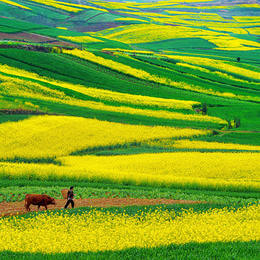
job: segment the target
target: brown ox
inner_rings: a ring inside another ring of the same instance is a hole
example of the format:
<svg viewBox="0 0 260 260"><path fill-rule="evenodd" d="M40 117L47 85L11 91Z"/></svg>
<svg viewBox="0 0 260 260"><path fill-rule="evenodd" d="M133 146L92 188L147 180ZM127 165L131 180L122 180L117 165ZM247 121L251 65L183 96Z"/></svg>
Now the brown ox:
<svg viewBox="0 0 260 260"><path fill-rule="evenodd" d="M39 211L40 206L44 206L47 211L47 205L52 204L56 205L55 200L55 199L47 195L31 194L27 194L25 197L25 207L27 211L30 211L30 205L38 205L38 209Z"/></svg>

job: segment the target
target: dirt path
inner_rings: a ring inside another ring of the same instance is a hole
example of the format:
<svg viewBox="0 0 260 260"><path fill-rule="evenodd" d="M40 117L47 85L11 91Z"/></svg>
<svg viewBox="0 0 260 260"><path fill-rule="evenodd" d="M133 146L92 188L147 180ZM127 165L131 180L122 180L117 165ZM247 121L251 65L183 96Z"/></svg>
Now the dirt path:
<svg viewBox="0 0 260 260"><path fill-rule="evenodd" d="M138 205L144 206L145 205L173 204L190 204L207 203L200 201L180 200L166 199L148 199L126 198L99 198L97 199L75 199L75 208L82 207L87 207L91 206L96 207L118 207ZM0 217L3 216L13 215L20 214L25 214L26 212L24 205L24 201L19 202L6 202L0 203ZM48 205L48 209L52 210L53 209L62 209L66 203L66 199L56 199L56 205ZM37 206L30 205L31 211L37 211ZM45 208L41 206L40 210L44 210Z"/></svg>

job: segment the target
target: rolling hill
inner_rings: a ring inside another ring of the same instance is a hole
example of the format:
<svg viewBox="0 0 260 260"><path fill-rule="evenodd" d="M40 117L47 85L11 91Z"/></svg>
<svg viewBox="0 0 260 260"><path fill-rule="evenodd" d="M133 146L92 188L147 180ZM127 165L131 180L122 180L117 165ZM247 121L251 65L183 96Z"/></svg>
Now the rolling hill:
<svg viewBox="0 0 260 260"><path fill-rule="evenodd" d="M87 208L70 212L74 222L84 227L84 221L97 225L98 221L116 227L117 231L112 235L113 246L108 246L107 240L87 246L84 233L81 238L86 249L73 238L77 246L71 252L74 258L78 252L84 258L95 252L113 257L108 250L114 250L117 258L133 255L132 248L141 259L146 254L156 257L159 251L167 258L167 253L176 250L176 257L184 256L190 260L189 249L194 249L194 257L200 258L199 247L210 248L205 254L208 258L221 256L222 251L229 257L244 258L243 251L253 258L256 254L259 236L252 228L259 224L259 203L260 97L260 6L258 1L194 0L145 1L59 0L0 0L0 202L22 200L26 191L47 193L58 199L62 195L56 191L72 184L79 188L80 198L113 197L170 198L199 201L202 205L182 207L169 205L157 214L157 208L127 208L127 216L114 213L115 209L93 212ZM156 229L156 220L167 226L168 220L181 216L181 225L191 216L192 221L198 220L198 227L205 220L212 231L204 240L199 236L183 235L183 240L179 239L159 240L161 233L149 236L155 242L129 242L120 247L116 239L116 232L123 236L112 216L118 217L118 223L127 223L133 214L142 223L149 223L149 230ZM25 251L12 243L7 247L0 240L0 250L7 258L15 255L34 258L38 252L43 259L49 253L65 253L59 257L70 257L67 250L61 244L47 252L37 241L38 249ZM233 243L234 251L227 252L225 246ZM92 217L81 212L91 212L98 220L94 223ZM227 229L235 222L242 228ZM183 242L188 248L175 249ZM100 226L99 232L105 234L106 227ZM48 224L48 214L41 221ZM51 227L62 223L57 219ZM76 218L82 214L82 218L78 223ZM139 218L139 213L149 217ZM186 211L192 207L194 212Z"/></svg>

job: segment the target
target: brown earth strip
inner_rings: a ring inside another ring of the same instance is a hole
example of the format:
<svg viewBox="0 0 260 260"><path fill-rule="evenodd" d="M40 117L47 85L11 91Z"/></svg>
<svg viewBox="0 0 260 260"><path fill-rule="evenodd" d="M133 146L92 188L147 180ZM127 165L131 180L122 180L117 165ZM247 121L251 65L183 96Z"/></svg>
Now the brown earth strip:
<svg viewBox="0 0 260 260"><path fill-rule="evenodd" d="M22 33L0 33L0 39L3 40L7 39L20 40L24 40L37 43L37 42L41 42L55 40L57 39L49 37L48 36L44 36L36 34L30 33L20 32Z"/></svg>
<svg viewBox="0 0 260 260"><path fill-rule="evenodd" d="M63 45L69 47L77 47L77 45L75 44L64 41L60 41L55 38L47 36L37 34L33 33L22 32L18 33L4 33L0 32L0 40L15 40L24 42L43 43L47 43L55 45Z"/></svg>
<svg viewBox="0 0 260 260"><path fill-rule="evenodd" d="M180 200L166 199L149 199L127 198L99 198L95 199L74 199L75 204L75 208L82 207L99 207L103 208L110 207L138 206L158 205L165 204L191 204L208 203L203 201ZM24 201L19 202L4 202L0 203L0 217L4 216L25 214L26 212L24 205ZM56 199L56 205L48 205L48 209L52 210L57 209L62 209L66 203L66 199ZM30 205L31 211L37 211L37 206ZM46 209L41 206L40 210Z"/></svg>
<svg viewBox="0 0 260 260"><path fill-rule="evenodd" d="M50 113L37 110L31 110L18 108L16 109L0 109L0 115L4 115L2 114L9 115L16 115L20 114L25 115L53 115L58 116L56 115L60 115L62 114Z"/></svg>

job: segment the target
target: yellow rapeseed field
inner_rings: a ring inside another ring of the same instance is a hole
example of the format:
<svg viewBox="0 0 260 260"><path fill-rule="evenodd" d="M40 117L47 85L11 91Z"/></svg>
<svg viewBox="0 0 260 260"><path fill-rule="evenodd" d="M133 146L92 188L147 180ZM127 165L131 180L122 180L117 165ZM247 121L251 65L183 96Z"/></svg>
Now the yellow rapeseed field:
<svg viewBox="0 0 260 260"><path fill-rule="evenodd" d="M219 15L220 14L212 13L202 13L182 11L176 11L166 10L167 13L175 15L178 15L178 18L185 19L205 20L216 21L224 21L224 18ZM174 16L173 17L174 19Z"/></svg>
<svg viewBox="0 0 260 260"><path fill-rule="evenodd" d="M53 7L69 12L76 12L74 13L81 11L83 10L78 8L77 8L64 5L65 3L66 5L66 3L53 0L30 0L30 1L42 4Z"/></svg>
<svg viewBox="0 0 260 260"><path fill-rule="evenodd" d="M200 102L185 100L168 99L123 93L101 89L88 87L54 80L54 79L43 77L37 74L5 65L0 65L0 71L12 76L12 77L5 76L0 74L1 85L2 87L0 92L11 95L24 95L27 97L37 98L38 97L47 99L56 98L72 102L76 100L66 96L63 92L49 88L39 84L41 82L48 83L52 85L75 91L102 100L115 101L121 103L126 103L145 106L154 106L163 109L165 108L170 109L187 109L192 110L192 106L200 104ZM80 106L88 106L85 104L95 104L95 102L89 103L82 100L79 103L77 99L77 104ZM29 80L18 79L17 76L25 77ZM38 83L30 81L31 79L41 81ZM13 89L14 84L17 88Z"/></svg>
<svg viewBox="0 0 260 260"><path fill-rule="evenodd" d="M56 1L56 3L61 4L66 6L70 6L78 8L86 9L90 9L104 12L108 12L108 10L102 8L98 8L93 6L79 4L67 3L69 2ZM86 0L85 2L87 5L89 1L87 2Z"/></svg>
<svg viewBox="0 0 260 260"><path fill-rule="evenodd" d="M81 43L97 42L104 42L101 40L93 37L87 36L58 36L59 38L67 40L74 42Z"/></svg>
<svg viewBox="0 0 260 260"><path fill-rule="evenodd" d="M216 49L245 50L252 50L260 48L260 44L255 41L247 40L228 35L228 33L216 30L207 30L198 28L194 28L194 25L198 27L219 28L227 28L226 32L243 33L247 34L247 31L241 27L249 27L256 26L256 23L246 23L242 25L235 23L229 23L209 21L201 21L200 17L188 15L176 15L172 16L150 13L136 13L139 15L143 15L147 18L151 19L154 23L144 24L136 24L121 26L114 29L107 29L93 34L93 36L99 36L129 44L133 44L166 40L178 38L202 38L216 45ZM156 24L155 23L167 24L179 24L179 26L164 25ZM215 20L211 17L205 17L209 19ZM130 12L130 14L137 14L134 12ZM239 27L234 29L233 27Z"/></svg>
<svg viewBox="0 0 260 260"><path fill-rule="evenodd" d="M253 28L249 28L245 29L251 34L258 35L260 35L260 27L251 27Z"/></svg>
<svg viewBox="0 0 260 260"><path fill-rule="evenodd" d="M196 65L192 65L188 63L177 62L176 65L193 69L198 70L204 72L205 72L212 75L213 74L217 75L219 77L232 80L235 81L249 83L253 83L246 80L242 79L238 77L235 77L229 74L222 72L214 70L210 70L200 66ZM260 85L259 83L255 83L255 84L259 84Z"/></svg>
<svg viewBox="0 0 260 260"><path fill-rule="evenodd" d="M68 28L64 27L55 27L58 29L64 30L68 30Z"/></svg>
<svg viewBox="0 0 260 260"><path fill-rule="evenodd" d="M180 60L180 61L199 66L203 66L210 67L220 70L222 70L228 73L236 74L251 78L252 79L260 80L260 73L256 71L250 70L239 66L239 64L237 65L232 62L228 61L219 60L207 58L190 56L170 55L164 55L165 57L173 59Z"/></svg>
<svg viewBox="0 0 260 260"><path fill-rule="evenodd" d="M174 6L178 3L182 3L185 1L181 0L170 0L166 1L162 0L164 1L145 2L147 3L141 2L142 3L135 2L137 3L132 3L132 4L133 7L137 7L142 9L149 8L166 8L168 5L171 9L174 4ZM205 2L209 2L214 0L185 0L186 3ZM193 5L192 8L194 8Z"/></svg>
<svg viewBox="0 0 260 260"><path fill-rule="evenodd" d="M129 49L113 48L103 48L102 51L108 51L123 53L131 53L146 54L156 54L152 51L142 50L133 50Z"/></svg>
<svg viewBox="0 0 260 260"><path fill-rule="evenodd" d="M177 109L192 109L192 104L198 104L197 102L166 99L141 96L96 89L94 88L88 88L63 82L57 82L39 78L40 81L47 82L63 88L68 89L97 98L105 100L118 102L124 104L118 105L107 105L102 102L91 101L78 99L67 96L64 92L53 89L29 80L25 80L14 77L8 77L0 74L0 80L2 80L0 91L0 94L16 96L48 101L69 105L88 108L101 111L106 111L134 115L145 116L147 117L189 121L208 122L218 124L227 125L226 121L220 118L206 115L194 114L185 114L178 112L165 111L164 109L172 108ZM127 103L132 104L146 106L155 106L157 109L137 108L129 107Z"/></svg>
<svg viewBox="0 0 260 260"><path fill-rule="evenodd" d="M200 102L185 100L181 100L161 98L153 97L123 93L118 92L114 91L100 89L80 86L71 85L67 88L69 88L83 94L85 94L92 97L98 98L102 100L115 101L122 103L138 105L147 106L149 107L152 106L163 109L163 108L170 109L170 108L175 109L186 109L191 110L193 109L193 105L198 105L201 103Z"/></svg>
<svg viewBox="0 0 260 260"><path fill-rule="evenodd" d="M148 24L138 24L121 26L120 28L104 30L96 33L97 36L99 36L110 39L115 40L129 44L149 42L165 40L176 38L190 38L203 35L207 36L210 35L214 35L218 36L221 33L183 26L179 26L175 27L168 25L161 25L150 23ZM158 18L158 14L151 13L151 18L152 16L154 21L158 21L169 22L169 20L174 19L170 16L166 16L165 18Z"/></svg>
<svg viewBox="0 0 260 260"><path fill-rule="evenodd" d="M203 36L203 38L216 45L217 45L217 48L214 49L227 50L236 50L240 51L247 50L259 50L260 48L260 43L248 40L238 38L231 36L223 36L219 35L221 36Z"/></svg>
<svg viewBox="0 0 260 260"><path fill-rule="evenodd" d="M97 147L121 145L133 142L141 142L145 140L162 138L177 137L188 137L207 134L211 131L204 130L182 129L159 126L154 127L138 125L129 125L79 117L59 116L37 116L18 122L9 122L0 124L0 144L1 142L0 158L12 158L16 157L29 158L42 158L68 155L72 152L79 150Z"/></svg>
<svg viewBox="0 0 260 260"><path fill-rule="evenodd" d="M243 28L237 28L223 27L225 28L221 27L210 27L208 28L215 31L224 32L229 32L237 34L248 34L247 30Z"/></svg>
<svg viewBox="0 0 260 260"><path fill-rule="evenodd" d="M4 218L0 219L0 251L26 252L57 253L82 252L113 250L120 250L134 247L139 248L149 248L173 244L183 244L193 242L201 243L210 242L253 241L260 240L260 205L253 205L237 209L214 209L199 213L191 210L177 214L173 211L165 211L158 209L154 212L143 213L140 215L133 215L104 212L94 209L79 215L73 214L58 214L60 213L40 214L30 218L21 218L13 217L10 219ZM69 247L67 242L64 241L69 241Z"/></svg>
<svg viewBox="0 0 260 260"><path fill-rule="evenodd" d="M194 187L233 190L260 190L259 176L260 168L259 162L260 158L260 153L225 153L217 152L213 153L187 152L174 152L172 153L160 153L129 155L107 156L96 156L92 155L82 156L70 156L57 158L61 161L62 166L42 164L11 163L5 162L0 163L0 175L4 175L13 178L21 177L26 178L33 176L44 180L49 178L56 179L63 179L105 181L112 181L116 183L127 183L155 185L186 187Z"/></svg>
<svg viewBox="0 0 260 260"><path fill-rule="evenodd" d="M114 9L118 10L117 9L121 10L123 9L132 10L136 10L132 8L131 7L131 1L130 3L120 2L115 2L103 1L97 0L99 1L94 0L93 1L89 1L89 2L102 7L109 9Z"/></svg>
<svg viewBox="0 0 260 260"><path fill-rule="evenodd" d="M260 146L246 145L237 144L229 143L210 142L202 141L179 140L177 140L173 143L172 142L171 147L182 149L221 149L226 150L224 149L231 150L237 150L260 151Z"/></svg>
<svg viewBox="0 0 260 260"><path fill-rule="evenodd" d="M22 5L10 0L0 0L0 2L4 2L4 3L12 5L18 7L29 10L30 10L32 9L27 7L23 5Z"/></svg>
<svg viewBox="0 0 260 260"><path fill-rule="evenodd" d="M140 69L133 68L130 66L108 59L103 58L85 50L83 51L76 49L72 50L65 50L62 52L93 62L112 69L135 77L154 82L167 85L178 88L183 89L189 90L206 94L214 95L223 97L239 99L244 100L259 101L260 99L257 97L251 96L237 95L233 93L227 92L223 92L215 91L211 89L207 89L197 85L193 85L182 82L177 82L172 80L168 78L162 77L158 75L150 74L150 73ZM178 57L175 55L162 55L170 58ZM248 70L250 74L256 75L260 76L252 71ZM243 72L243 69L238 68ZM182 57L184 56L179 56Z"/></svg>
<svg viewBox="0 0 260 260"><path fill-rule="evenodd" d="M228 9L243 8L260 8L260 5L258 4L243 4L225 5L220 5L212 6L214 5L206 6L193 6L180 4L178 5L174 5L174 9L197 9L201 10L222 9Z"/></svg>
<svg viewBox="0 0 260 260"><path fill-rule="evenodd" d="M259 26L260 20L259 16L233 16L233 19L236 20L236 21L241 23L242 21L242 23L245 22L254 22L258 23Z"/></svg>

